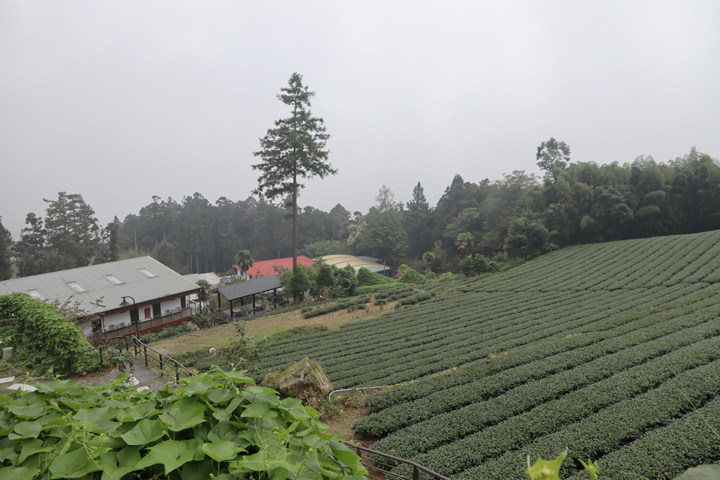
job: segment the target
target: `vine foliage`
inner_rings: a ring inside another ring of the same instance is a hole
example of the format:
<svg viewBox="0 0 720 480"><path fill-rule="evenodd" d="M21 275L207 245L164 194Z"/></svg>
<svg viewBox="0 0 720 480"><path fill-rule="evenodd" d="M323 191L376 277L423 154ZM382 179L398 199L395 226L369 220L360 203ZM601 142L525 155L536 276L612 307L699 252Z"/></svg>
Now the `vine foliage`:
<svg viewBox="0 0 720 480"><path fill-rule="evenodd" d="M147 479L196 479L200 478L231 479L337 479L362 480L367 473L358 456L335 437L325 432L326 426L317 420L319 413L293 398L280 399L274 390L253 385L253 381L242 372L216 372L192 377L184 387L174 390L167 386L160 390L139 392L123 386L128 374L120 375L111 386L84 387L72 381L55 380L37 384L39 391L26 393L14 398L9 395L0 395L0 478L45 479L73 478L100 479L140 478Z"/></svg>
<svg viewBox="0 0 720 480"><path fill-rule="evenodd" d="M15 348L15 353L24 367L40 372L51 369L58 374L69 374L70 365L78 362L83 356L83 351L92 348L80 328L70 320L57 313L53 306L35 299L23 293L14 293L6 296L0 296L0 318L9 319L15 328L10 330L10 337L5 339L6 344Z"/></svg>

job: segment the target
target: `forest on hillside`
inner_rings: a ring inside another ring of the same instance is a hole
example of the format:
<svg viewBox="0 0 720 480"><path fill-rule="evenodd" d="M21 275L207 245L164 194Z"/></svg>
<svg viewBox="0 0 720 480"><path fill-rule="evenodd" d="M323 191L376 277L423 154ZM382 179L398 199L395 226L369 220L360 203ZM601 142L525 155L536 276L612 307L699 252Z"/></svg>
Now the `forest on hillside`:
<svg viewBox="0 0 720 480"><path fill-rule="evenodd" d="M422 271L429 266L435 272L458 271L461 259L480 255L498 261L529 257L554 248L575 244L697 232L720 229L720 164L710 156L692 149L687 155L667 162L656 162L652 157L640 156L630 163L571 162L569 146L552 138L538 147L537 160L544 173L543 178L517 170L497 180L468 181L457 174L435 206L430 205L419 182L409 194L410 200L402 203L388 187L381 187L374 206L365 213L347 211L340 202L328 212L309 206L299 207L299 252L311 258L336 252L377 257L394 268L403 262ZM101 226L80 193L59 192L57 199L48 200L44 217L31 211L17 243L0 222L0 279L31 275L148 254L181 273L228 271L238 250L249 250L256 261L292 255L292 214L289 202L272 203L260 196L234 201L222 196L213 203L198 192L178 200L153 196L152 201L138 212Z"/></svg>

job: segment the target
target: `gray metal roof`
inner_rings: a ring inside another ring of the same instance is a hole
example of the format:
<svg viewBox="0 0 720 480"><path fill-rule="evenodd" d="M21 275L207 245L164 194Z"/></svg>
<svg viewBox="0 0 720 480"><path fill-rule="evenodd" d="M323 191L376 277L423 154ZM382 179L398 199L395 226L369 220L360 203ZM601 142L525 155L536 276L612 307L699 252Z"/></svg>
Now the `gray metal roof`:
<svg viewBox="0 0 720 480"><path fill-rule="evenodd" d="M21 292L27 293L33 290L37 291L44 299L50 302L57 299L61 303L79 301L79 307L89 313L107 312L118 309L123 296L133 296L137 305L180 294L195 292L200 288L173 270L149 256L141 257L15 279L0 281L0 295ZM81 293L75 292L68 284L74 281L86 290ZM91 304L100 298L104 307L96 308ZM108 274L123 283L116 285L107 278ZM154 275L151 279L141 272L142 268Z"/></svg>
<svg viewBox="0 0 720 480"><path fill-rule="evenodd" d="M229 301L235 300L271 290L282 288L282 284L280 278L276 275L270 275L254 279L232 284L218 288L218 292L224 296Z"/></svg>
<svg viewBox="0 0 720 480"><path fill-rule="evenodd" d="M214 273L198 273L194 274L183 275L183 277L190 281L194 284L197 284L198 281L203 280L207 281L211 286L215 286L219 284L222 278Z"/></svg>

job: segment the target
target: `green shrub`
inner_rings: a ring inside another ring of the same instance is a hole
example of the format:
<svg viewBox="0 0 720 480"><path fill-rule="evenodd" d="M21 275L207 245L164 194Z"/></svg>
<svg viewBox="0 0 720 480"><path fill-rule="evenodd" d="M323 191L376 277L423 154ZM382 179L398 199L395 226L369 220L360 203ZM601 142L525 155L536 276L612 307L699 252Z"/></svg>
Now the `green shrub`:
<svg viewBox="0 0 720 480"><path fill-rule="evenodd" d="M299 336L320 332L328 330L328 327L323 325L310 325L306 326L300 326L278 332L275 333L267 337L270 342L292 338Z"/></svg>
<svg viewBox="0 0 720 480"><path fill-rule="evenodd" d="M425 300L433 298L435 294L431 292L418 292L418 293L407 297L399 301L395 306L397 308L407 305L413 305Z"/></svg>
<svg viewBox="0 0 720 480"><path fill-rule="evenodd" d="M390 278L378 273L372 272L366 268L363 267L358 270L357 275L358 285L359 287L366 286L382 285L387 284L391 284L395 282Z"/></svg>
<svg viewBox="0 0 720 480"><path fill-rule="evenodd" d="M174 327L169 327L159 331L142 335L140 336L140 340L144 343L150 343L165 339L181 336L194 331L195 331L199 328L190 322L185 322Z"/></svg>
<svg viewBox="0 0 720 480"><path fill-rule="evenodd" d="M394 280L390 283L381 284L377 285L365 286L357 288L356 293L359 295L367 295L374 294L378 292L381 292L395 288L399 285Z"/></svg>
<svg viewBox="0 0 720 480"><path fill-rule="evenodd" d="M320 315L325 314L344 309L348 309L348 311L370 301L370 297L366 295L362 295L364 296L352 297L345 300L327 304L307 311L303 311L304 318L311 318Z"/></svg>
<svg viewBox="0 0 720 480"><path fill-rule="evenodd" d="M172 358L179 362L181 364L187 367L194 367L200 361L207 358L212 357L207 348L200 349L184 352L176 353L172 355Z"/></svg>
<svg viewBox="0 0 720 480"><path fill-rule="evenodd" d="M439 276L438 282L447 282L461 279L464 276L456 274L455 274L451 272L446 272Z"/></svg>
<svg viewBox="0 0 720 480"><path fill-rule="evenodd" d="M431 282L431 280L427 279L421 275L415 270L408 267L397 281L400 283L406 284L419 285Z"/></svg>

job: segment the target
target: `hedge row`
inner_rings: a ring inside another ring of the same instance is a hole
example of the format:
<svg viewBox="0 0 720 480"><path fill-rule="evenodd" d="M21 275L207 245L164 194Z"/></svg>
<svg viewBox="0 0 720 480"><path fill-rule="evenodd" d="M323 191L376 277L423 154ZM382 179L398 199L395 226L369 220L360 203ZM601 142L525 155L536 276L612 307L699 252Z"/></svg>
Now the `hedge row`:
<svg viewBox="0 0 720 480"><path fill-rule="evenodd" d="M657 379L640 376L625 375L626 381L614 389L588 389L581 395L567 395L555 402L544 404L523 416L527 418L517 417L416 458L421 464L459 480L473 479L519 478L525 467L517 463L518 453L544 456L548 458L568 446L570 458L599 458L642 436L645 432L666 424L693 408L681 392L685 393L695 405L700 406L715 397L720 388L720 359L680 374L658 386ZM563 467L562 477L577 473L576 466L567 462ZM677 368L673 365L661 365L659 368ZM567 425L569 417L577 423Z"/></svg>
<svg viewBox="0 0 720 480"><path fill-rule="evenodd" d="M421 354L414 348L431 342L422 335L413 341L410 347L410 338L403 338L401 342L374 349L374 362L369 365L364 354L358 355L354 361L346 356L332 356L334 361L343 360L340 364L341 371L329 373L334 382L338 379L346 386L393 384L408 381L439 372L482 358L493 352L519 348L524 345L567 333L573 329L593 330L593 322L603 321L611 311L614 315L611 322L605 324L602 329L608 328L610 324L622 324L636 317L646 315L642 311L622 314L624 310L632 309L633 305L623 302L611 308L612 298L607 298L603 303L595 306L596 314L585 316L589 309L576 311L576 316L571 320L561 315L553 315L551 310L547 310L539 317L530 316L531 322L519 315L510 321L505 321L501 327L495 329L497 338L485 333L472 324L464 323L461 328L465 333L458 330L451 337L446 333L442 333L429 346L420 348ZM652 299L645 298L644 303L652 303ZM321 360L321 364L326 368L327 363ZM487 331L493 331L493 327L489 325ZM447 351L452 351L454 355L448 355ZM328 365L326 371L332 372ZM448 331L452 331L452 327L448 326Z"/></svg>
<svg viewBox="0 0 720 480"><path fill-rule="evenodd" d="M445 338L446 332L453 329L452 324L460 324L466 329L472 329L479 326L476 312L470 303L467 309L448 318L446 312L447 306L426 304L418 314L432 315L435 320L423 323L423 327L418 327L415 313L405 311L391 312L395 315L385 315L380 319L363 322L365 328L355 328L356 323L345 326L336 334L313 338L297 344L282 344L267 353L273 364L283 364L294 359L301 353L316 359L326 366L322 359L329 358L337 364L345 363L346 359L353 354L359 359L365 359L368 344L374 345L377 354L379 348L383 348L388 352L398 352L398 342L407 343L411 337L419 342L427 343L429 334L436 334L438 338ZM363 336L358 337L357 330L363 331ZM546 301L544 309L547 313L549 306ZM497 320L492 320L483 323L491 323ZM520 313L516 306L517 317ZM503 308L508 309L506 302Z"/></svg>
<svg viewBox="0 0 720 480"><path fill-rule="evenodd" d="M705 324L689 333L681 332L607 356L575 368L538 381L530 382L487 401L473 404L413 425L379 441L374 446L384 452L407 458L436 448L534 409L547 402L553 402L557 398L585 398L585 394L593 389L627 391L628 378L642 377L645 382L660 382L684 370L697 367L720 358L720 336L699 342L708 334L720 335L720 326L714 321ZM571 421L574 415L562 415L562 422Z"/></svg>
<svg viewBox="0 0 720 480"><path fill-rule="evenodd" d="M667 311L653 310L649 312L641 311L633 311L629 313L612 315L608 318L597 322L598 336L592 336L593 324L585 327L589 332L551 343L546 342L530 346L512 354L493 359L492 362L483 361L466 365L459 370L450 374L427 379L422 382L400 387L369 398L367 404L374 412L399 404L415 400L466 383L475 381L479 378L487 376L491 372L524 364L574 348L580 348L594 342L621 335L646 326L652 326L662 320L671 320L680 315L688 315L695 309L699 310L706 307L703 301L680 308ZM536 336L542 341L546 329ZM509 350L502 348L497 351Z"/></svg>
<svg viewBox="0 0 720 480"><path fill-rule="evenodd" d="M419 292L413 295L411 295L401 300L396 304L396 308L399 308L403 306L410 305L414 305L422 301L431 299L436 296L434 293L425 291L423 292Z"/></svg>
<svg viewBox="0 0 720 480"><path fill-rule="evenodd" d="M685 317L635 330L618 337L614 337L544 358L534 362L480 377L476 381L440 391L408 404L401 404L360 420L354 426L355 431L364 435L382 436L412 424L423 425L417 422L430 419L433 425L447 419L447 415L434 417L455 410L454 415L466 416L462 407L478 402L482 402L518 386L518 393L523 399L520 404L530 398L537 399L539 395L547 394L551 398L560 393L553 391L558 388L573 389L571 381L583 385L612 374L611 366L617 369L628 368L650 358L714 335L720 334L720 325L701 317ZM546 377L553 375L548 381L551 386L537 393L523 384ZM387 439L378 442L377 448L387 443L394 444ZM432 428L418 427L425 431L433 432ZM416 441L430 442L430 438ZM474 420L468 420L467 424L472 425ZM500 408L509 407L510 402ZM445 430L441 425L438 432ZM393 453L383 448L384 452Z"/></svg>
<svg viewBox="0 0 720 480"><path fill-rule="evenodd" d="M535 260L530 264L513 269L483 283L496 291L534 289L541 288L545 290L605 290L647 288L661 285L670 286L682 283L694 283L699 282L716 283L720 281L720 234L716 231L696 234L621 241L598 245L581 245L550 253ZM562 276L557 275L558 270L564 272Z"/></svg>
<svg viewBox="0 0 720 480"><path fill-rule="evenodd" d="M666 426L652 430L637 440L604 456L597 461L603 478L621 478L628 472L659 480L672 479L684 471L686 465L692 465L716 463L720 455L720 442L716 433L720 428L720 398L716 398L697 411L691 410L684 416L674 420ZM568 480L586 480L588 476L582 472L573 476Z"/></svg>
<svg viewBox="0 0 720 480"><path fill-rule="evenodd" d="M308 309L303 309L302 313L305 318L310 318L359 305L368 303L370 301L370 297L366 295L360 296L351 297L346 300L331 303L320 307Z"/></svg>

